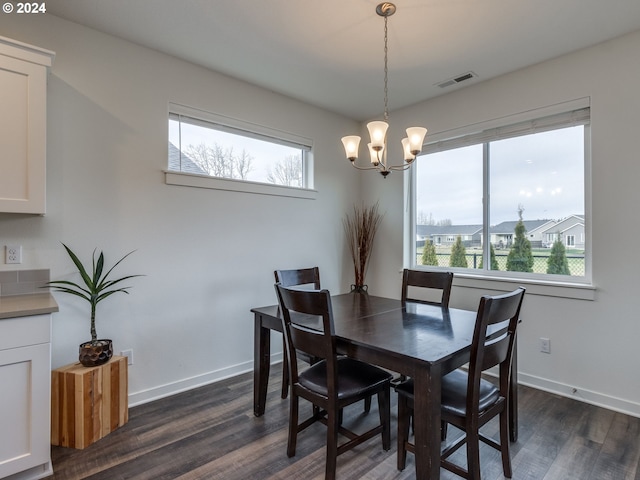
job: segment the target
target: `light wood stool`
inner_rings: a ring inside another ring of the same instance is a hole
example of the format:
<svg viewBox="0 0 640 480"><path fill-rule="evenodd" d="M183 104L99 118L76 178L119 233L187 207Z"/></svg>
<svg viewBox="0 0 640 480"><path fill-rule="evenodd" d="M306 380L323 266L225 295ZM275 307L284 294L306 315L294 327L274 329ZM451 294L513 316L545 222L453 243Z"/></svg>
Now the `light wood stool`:
<svg viewBox="0 0 640 480"><path fill-rule="evenodd" d="M52 371L51 392L51 445L83 449L128 422L128 390L127 357L115 356L104 365L93 367L86 367L78 363L65 366Z"/></svg>

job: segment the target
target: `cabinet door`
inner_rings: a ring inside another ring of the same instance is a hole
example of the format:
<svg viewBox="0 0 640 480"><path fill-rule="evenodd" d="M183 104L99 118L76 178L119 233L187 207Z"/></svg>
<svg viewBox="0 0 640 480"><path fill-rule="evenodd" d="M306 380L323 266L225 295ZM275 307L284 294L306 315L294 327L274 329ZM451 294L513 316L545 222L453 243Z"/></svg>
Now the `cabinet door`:
<svg viewBox="0 0 640 480"><path fill-rule="evenodd" d="M0 384L2 392L0 396L0 478L48 463L50 459L50 344L40 344L4 350L0 350Z"/></svg>
<svg viewBox="0 0 640 480"><path fill-rule="evenodd" d="M0 159L0 212L27 213L45 214L46 189L46 76L47 72L44 66L0 55L0 144L2 148Z"/></svg>

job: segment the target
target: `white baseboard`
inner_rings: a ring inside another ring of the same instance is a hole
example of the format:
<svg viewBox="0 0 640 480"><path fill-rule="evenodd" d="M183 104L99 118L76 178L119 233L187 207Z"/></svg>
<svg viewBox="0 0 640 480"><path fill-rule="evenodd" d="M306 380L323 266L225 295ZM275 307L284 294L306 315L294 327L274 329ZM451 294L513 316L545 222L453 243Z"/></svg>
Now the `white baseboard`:
<svg viewBox="0 0 640 480"><path fill-rule="evenodd" d="M598 392L587 390L577 386L568 385L531 375L525 374L520 372L518 375L518 383L524 385L544 391L580 401L593 405L601 407L628 415L640 418L640 403L618 398Z"/></svg>
<svg viewBox="0 0 640 480"><path fill-rule="evenodd" d="M206 385L248 372L253 371L253 361L242 363L181 380L150 389L128 394L128 399L130 408L136 406ZM282 354L280 353L271 356L271 364L282 362Z"/></svg>
<svg viewBox="0 0 640 480"><path fill-rule="evenodd" d="M629 401L578 387L519 372L518 377L518 382L523 385L583 402L640 418L640 403ZM253 360L239 364L160 386L151 389L129 394L129 406L136 406L222 380L245 373L253 371ZM271 355L271 364L282 362L282 353Z"/></svg>

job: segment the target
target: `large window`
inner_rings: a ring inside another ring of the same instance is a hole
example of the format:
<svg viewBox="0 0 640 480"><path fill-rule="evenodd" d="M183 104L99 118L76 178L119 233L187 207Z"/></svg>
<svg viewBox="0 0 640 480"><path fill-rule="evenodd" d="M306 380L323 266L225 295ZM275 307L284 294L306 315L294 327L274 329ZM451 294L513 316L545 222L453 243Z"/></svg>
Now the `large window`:
<svg viewBox="0 0 640 480"><path fill-rule="evenodd" d="M411 250L414 266L441 267L456 271L495 277L542 279L574 283L590 282L588 234L586 228L589 224L586 189L589 167L589 107L581 108L464 134L460 134L426 145L414 168L412 183L414 188Z"/></svg>
<svg viewBox="0 0 640 480"><path fill-rule="evenodd" d="M294 135L178 105L170 105L169 120L168 171L196 175L207 176L239 182L247 182L305 189L312 189L311 160L311 141Z"/></svg>

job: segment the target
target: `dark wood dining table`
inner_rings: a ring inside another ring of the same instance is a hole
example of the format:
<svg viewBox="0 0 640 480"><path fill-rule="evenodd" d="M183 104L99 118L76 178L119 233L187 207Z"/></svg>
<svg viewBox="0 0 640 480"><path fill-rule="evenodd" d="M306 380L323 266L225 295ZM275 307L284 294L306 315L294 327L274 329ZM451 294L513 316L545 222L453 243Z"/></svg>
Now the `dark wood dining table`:
<svg viewBox="0 0 640 480"><path fill-rule="evenodd" d="M412 377L415 388L414 415L421 420L414 424L416 478L433 480L440 479L440 411L441 377L468 362L477 312L412 302L408 302L365 294L350 293L331 297L333 310L338 352L345 355ZM276 305L251 309L255 318L254 342L254 415L261 416L265 411L270 362L270 330L282 331L280 308ZM510 401L511 441L517 440L517 384L513 381Z"/></svg>

